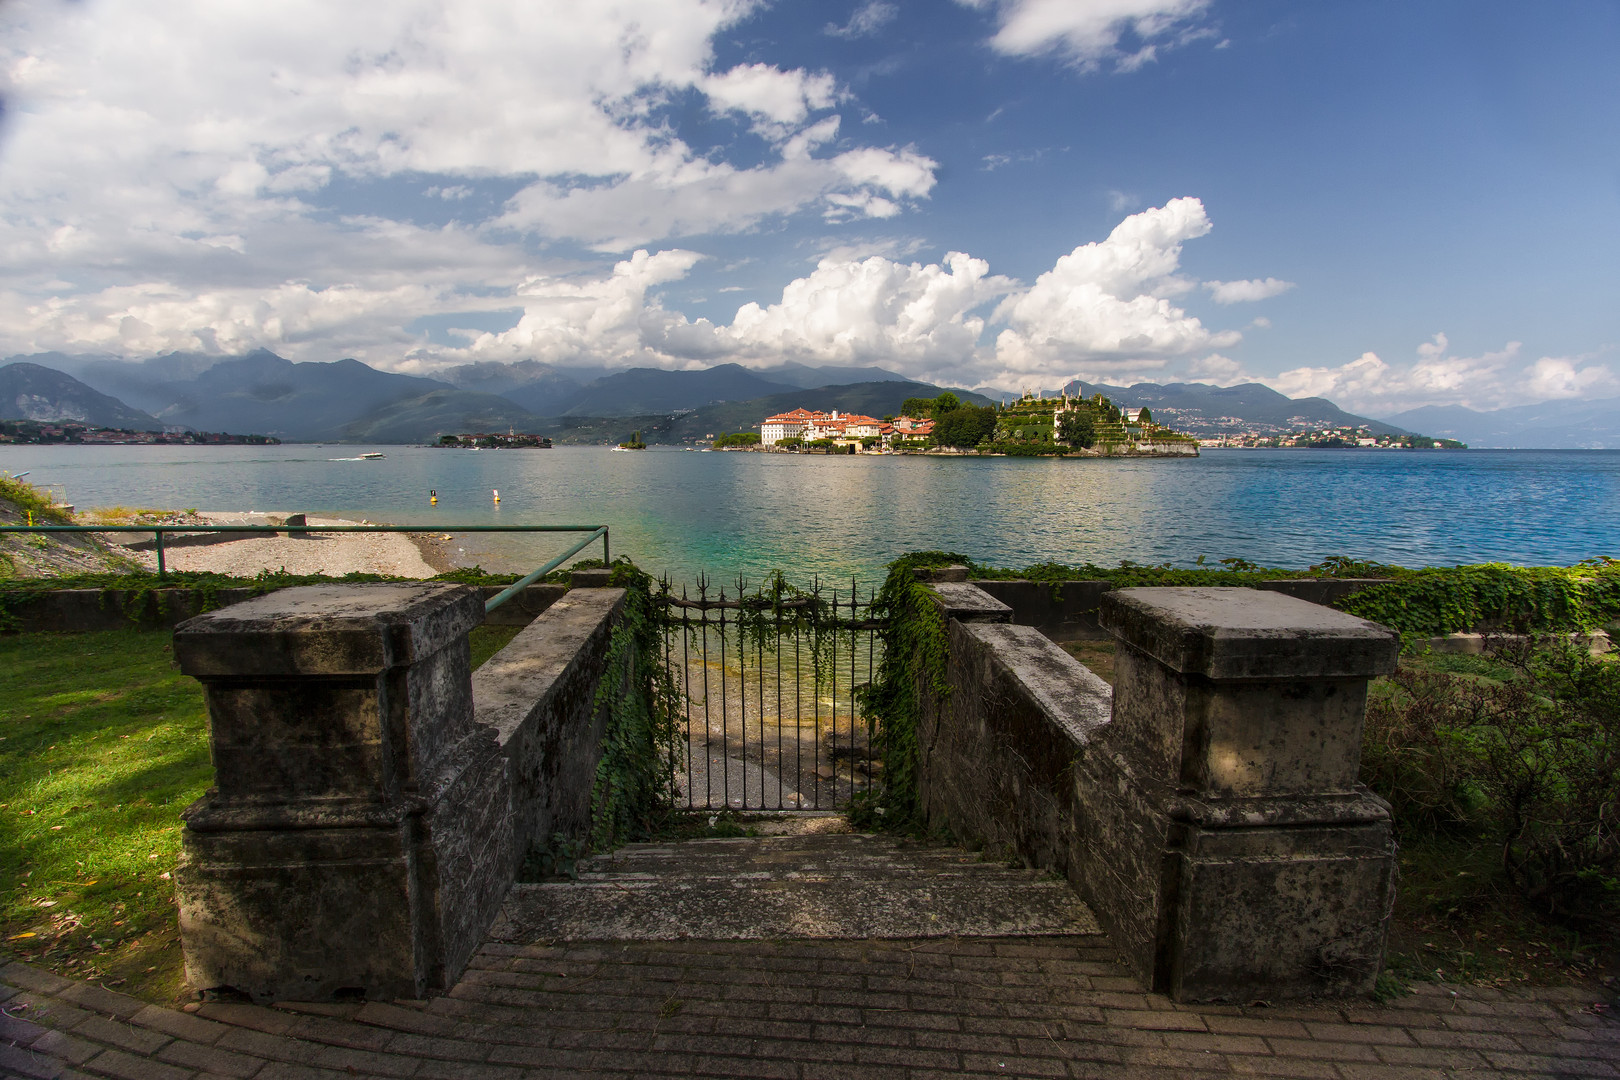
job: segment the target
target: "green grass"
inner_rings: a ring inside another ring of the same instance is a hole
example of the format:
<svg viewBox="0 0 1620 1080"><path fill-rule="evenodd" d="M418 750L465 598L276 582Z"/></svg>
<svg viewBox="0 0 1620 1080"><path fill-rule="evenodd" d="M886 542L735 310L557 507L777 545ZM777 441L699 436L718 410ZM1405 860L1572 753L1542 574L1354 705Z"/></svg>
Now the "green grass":
<svg viewBox="0 0 1620 1080"><path fill-rule="evenodd" d="M180 850L180 812L204 792L212 780L202 688L173 664L169 633L122 630L79 634L41 634L0 637L0 946L13 956L67 976L90 979L155 1002L172 1003L189 995L182 978L172 875ZM471 634L475 667L516 635L516 627L480 627Z"/></svg>
<svg viewBox="0 0 1620 1080"><path fill-rule="evenodd" d="M179 849L179 811L204 792L211 779L201 687L172 664L169 634L116 631L76 635L30 635L0 639L0 927L7 947L19 957L67 975L95 979L154 1000L172 1000L181 992L172 875Z"/></svg>

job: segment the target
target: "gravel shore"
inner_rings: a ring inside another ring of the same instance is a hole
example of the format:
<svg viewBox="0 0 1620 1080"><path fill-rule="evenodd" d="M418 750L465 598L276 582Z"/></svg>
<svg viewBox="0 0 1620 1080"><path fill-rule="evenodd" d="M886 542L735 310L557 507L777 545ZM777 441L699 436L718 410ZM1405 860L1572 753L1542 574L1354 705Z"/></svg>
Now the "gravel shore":
<svg viewBox="0 0 1620 1080"><path fill-rule="evenodd" d="M165 566L174 571L203 571L250 578L265 570L283 570L298 575L320 574L336 576L357 572L421 579L431 577L450 566L441 545L435 537L400 533L333 533L218 539L203 543L166 543ZM208 524L280 525L286 520L287 514L206 511L199 514ZM313 525L377 524L369 521L309 516L306 523ZM150 569L156 569L155 551L132 552Z"/></svg>

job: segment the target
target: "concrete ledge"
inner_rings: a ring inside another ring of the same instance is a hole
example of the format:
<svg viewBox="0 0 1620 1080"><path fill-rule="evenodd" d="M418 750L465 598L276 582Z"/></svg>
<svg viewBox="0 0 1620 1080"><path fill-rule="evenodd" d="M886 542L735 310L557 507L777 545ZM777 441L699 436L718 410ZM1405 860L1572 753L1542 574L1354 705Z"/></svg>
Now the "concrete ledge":
<svg viewBox="0 0 1620 1080"><path fill-rule="evenodd" d="M1012 623L1012 608L967 581L936 581L930 587L938 598L943 614L950 619Z"/></svg>
<svg viewBox="0 0 1620 1080"><path fill-rule="evenodd" d="M546 843L554 833L578 835L590 828L590 793L598 761L604 719L595 708L596 691L606 667L609 639L623 609L624 589L590 588L572 591L555 602L472 675L474 721L491 729L509 762L513 789L513 841L520 861L534 845Z"/></svg>
<svg viewBox="0 0 1620 1080"><path fill-rule="evenodd" d="M1134 588L1112 591L1102 599L1100 624L1123 641L1164 664L1172 671L1215 679L1364 677L1394 672L1399 649L1399 633L1378 624L1291 597L1244 588Z"/></svg>
<svg viewBox="0 0 1620 1080"><path fill-rule="evenodd" d="M1013 609L1013 623L1033 626L1055 641L1105 640L1110 636L1098 623L1098 611L1102 596L1115 588L1106 580L1077 579L1057 582L1016 579L973 579L973 584ZM1258 583L1259 590L1279 593L1326 606L1366 588L1384 583L1384 579L1279 579Z"/></svg>

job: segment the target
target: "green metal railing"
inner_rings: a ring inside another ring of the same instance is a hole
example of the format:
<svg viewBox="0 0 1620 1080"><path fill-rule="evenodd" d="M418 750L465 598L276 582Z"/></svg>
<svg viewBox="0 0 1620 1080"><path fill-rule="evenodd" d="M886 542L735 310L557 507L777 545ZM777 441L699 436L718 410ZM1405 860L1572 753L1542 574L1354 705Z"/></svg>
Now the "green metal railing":
<svg viewBox="0 0 1620 1080"><path fill-rule="evenodd" d="M0 533L72 534L77 533L140 533L153 535L160 579L167 576L164 537L173 534L233 534L245 538L258 535L321 533L463 533L502 532L513 533L584 532L589 534L560 555L515 582L486 602L486 613L501 605L597 540L603 541L603 563L611 563L609 529L607 525L447 525L436 523L431 525L130 525L104 526L76 525L0 525Z"/></svg>

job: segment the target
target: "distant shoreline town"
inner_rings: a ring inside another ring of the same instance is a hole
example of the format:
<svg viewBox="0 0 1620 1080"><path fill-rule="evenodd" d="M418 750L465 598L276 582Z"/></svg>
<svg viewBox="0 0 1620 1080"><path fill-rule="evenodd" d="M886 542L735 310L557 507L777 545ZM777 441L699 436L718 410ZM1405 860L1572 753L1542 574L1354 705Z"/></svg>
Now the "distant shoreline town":
<svg viewBox="0 0 1620 1080"><path fill-rule="evenodd" d="M0 444L43 445L279 445L282 440L270 436L191 431L187 430L156 432L91 426L69 422L54 423L19 420L2 420L0 424Z"/></svg>
<svg viewBox="0 0 1620 1080"><path fill-rule="evenodd" d="M1333 427L1300 431L1281 435L1264 435L1256 433L1226 435L1199 438L1200 446L1205 449L1232 448L1263 449L1467 449L1467 444L1455 440L1416 435L1373 434L1368 428L1348 427Z"/></svg>

